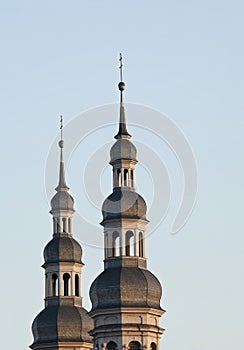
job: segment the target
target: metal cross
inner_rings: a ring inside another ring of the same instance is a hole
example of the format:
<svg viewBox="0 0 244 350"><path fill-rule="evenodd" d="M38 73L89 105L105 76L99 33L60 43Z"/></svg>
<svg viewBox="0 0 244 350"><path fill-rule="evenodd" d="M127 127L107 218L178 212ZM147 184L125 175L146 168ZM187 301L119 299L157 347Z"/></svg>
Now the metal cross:
<svg viewBox="0 0 244 350"><path fill-rule="evenodd" d="M120 64L120 68L119 66L120 72L120 79L122 83L123 80L123 69L122 71L123 65L123 60L121 52L120 55L120 59L119 57Z"/></svg>
<svg viewBox="0 0 244 350"><path fill-rule="evenodd" d="M63 138L63 117L61 114L60 119L60 123L61 137L61 141Z"/></svg>

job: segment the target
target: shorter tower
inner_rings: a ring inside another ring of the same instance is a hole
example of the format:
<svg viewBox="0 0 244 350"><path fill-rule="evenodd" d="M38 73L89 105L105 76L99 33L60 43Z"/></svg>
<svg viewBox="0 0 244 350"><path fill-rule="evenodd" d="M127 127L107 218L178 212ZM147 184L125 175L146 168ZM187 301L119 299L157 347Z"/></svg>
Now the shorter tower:
<svg viewBox="0 0 244 350"><path fill-rule="evenodd" d="M44 250L44 263L42 267L45 269L45 307L37 316L33 322L32 329L34 341L30 347L34 350L78 350L93 349L92 337L88 333L93 327L93 322L86 311L82 306L81 271L83 265L82 260L82 250L80 245L72 236L72 219L74 212L74 201L71 195L68 193L69 189L66 183L65 177L63 153L64 141L61 139L59 143L60 151L60 162L59 183L56 189L57 192L51 200L51 213L53 217L53 238L46 246Z"/></svg>

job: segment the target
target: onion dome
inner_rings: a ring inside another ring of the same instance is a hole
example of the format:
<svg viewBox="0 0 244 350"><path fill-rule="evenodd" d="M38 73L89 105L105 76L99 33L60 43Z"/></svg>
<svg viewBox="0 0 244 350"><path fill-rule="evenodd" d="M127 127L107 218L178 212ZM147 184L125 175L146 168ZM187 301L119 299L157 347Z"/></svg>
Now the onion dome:
<svg viewBox="0 0 244 350"><path fill-rule="evenodd" d="M137 152L136 148L133 144L132 142L127 139L124 139L120 138L115 142L110 151L110 156L111 160L110 163L112 163L116 161L117 160L125 159L128 160L133 160L136 162L137 162L136 158Z"/></svg>
<svg viewBox="0 0 244 350"><path fill-rule="evenodd" d="M160 309L160 300L162 293L162 289L159 281L150 271L136 267L127 267L123 266L123 267L108 268L97 277L91 286L90 291L90 296L92 303L92 310L99 309L123 307L146 307Z"/></svg>
<svg viewBox="0 0 244 350"><path fill-rule="evenodd" d="M83 263L81 262L82 256L82 249L80 245L75 239L71 237L67 234L62 233L62 234L63 235L55 234L53 238L46 246L44 250L44 256L45 264L51 263L62 262L68 262Z"/></svg>
<svg viewBox="0 0 244 350"><path fill-rule="evenodd" d="M67 192L63 191L60 191L55 194L51 201L51 212L62 210L65 210L74 211L74 200L72 196Z"/></svg>
<svg viewBox="0 0 244 350"><path fill-rule="evenodd" d="M65 342L91 342L92 338L90 337L88 332L93 329L93 322L84 308L80 307L71 306L65 305L52 305L54 306L49 306L39 313L33 322L32 326L32 330L34 338L34 344L38 343Z"/></svg>
<svg viewBox="0 0 244 350"><path fill-rule="evenodd" d="M146 214L147 208L146 203L142 196L136 192L125 189L119 188L115 188L112 194L107 197L104 202L102 207L103 221L117 219L125 218L142 219L146 220Z"/></svg>

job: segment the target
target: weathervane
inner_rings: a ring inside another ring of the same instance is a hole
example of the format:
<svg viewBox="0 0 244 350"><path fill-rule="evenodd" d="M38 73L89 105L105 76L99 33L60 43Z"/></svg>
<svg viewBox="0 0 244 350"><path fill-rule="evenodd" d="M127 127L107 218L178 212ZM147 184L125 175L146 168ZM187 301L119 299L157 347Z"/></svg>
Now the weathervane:
<svg viewBox="0 0 244 350"><path fill-rule="evenodd" d="M122 83L123 80L123 69L122 71L123 65L123 60L121 52L120 55L120 59L119 57L120 64L120 68L119 66L120 72L120 79Z"/></svg>

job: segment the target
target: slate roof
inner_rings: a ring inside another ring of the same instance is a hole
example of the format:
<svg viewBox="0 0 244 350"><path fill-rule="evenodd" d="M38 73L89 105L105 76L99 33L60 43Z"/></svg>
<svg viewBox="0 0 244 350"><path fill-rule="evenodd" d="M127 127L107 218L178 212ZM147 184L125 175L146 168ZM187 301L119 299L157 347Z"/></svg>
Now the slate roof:
<svg viewBox="0 0 244 350"><path fill-rule="evenodd" d="M85 341L92 342L92 337L88 333L93 327L93 321L90 317L85 309L81 307L70 306L64 305L57 305L53 306L49 306L40 312L34 320L32 326L32 330L34 338L34 344L36 343L55 342L59 341L68 342L76 342Z"/></svg>
<svg viewBox="0 0 244 350"><path fill-rule="evenodd" d="M137 152L136 148L132 142L127 139L118 139L113 145L111 148L110 153L111 163L117 160L125 159L129 160L133 160L137 162L136 158Z"/></svg>
<svg viewBox="0 0 244 350"><path fill-rule="evenodd" d="M58 191L54 196L51 201L51 213L52 211L69 210L74 211L73 206L74 208L74 200L72 196L66 191Z"/></svg>
<svg viewBox="0 0 244 350"><path fill-rule="evenodd" d="M162 293L162 288L158 280L150 271L136 267L126 267L122 267L108 268L97 277L91 286L90 291L90 296L92 303L92 310L99 309L122 307L147 307L160 309L160 300Z"/></svg>
<svg viewBox="0 0 244 350"><path fill-rule="evenodd" d="M45 263L68 262L74 262L81 263L82 255L82 249L80 245L73 237L66 235L62 233L63 234L58 234L54 235L53 239L47 244L44 250L44 255Z"/></svg>
<svg viewBox="0 0 244 350"><path fill-rule="evenodd" d="M142 196L136 192L128 189L118 188L118 187L114 189L112 194L108 196L105 200L102 207L103 220L117 219L121 218L125 218L146 219L146 214L147 208L146 203Z"/></svg>

